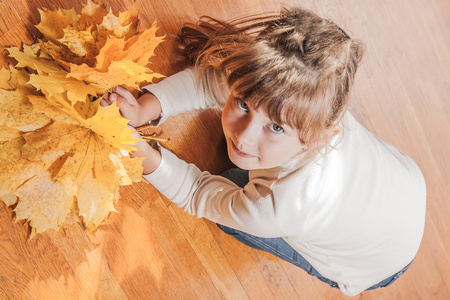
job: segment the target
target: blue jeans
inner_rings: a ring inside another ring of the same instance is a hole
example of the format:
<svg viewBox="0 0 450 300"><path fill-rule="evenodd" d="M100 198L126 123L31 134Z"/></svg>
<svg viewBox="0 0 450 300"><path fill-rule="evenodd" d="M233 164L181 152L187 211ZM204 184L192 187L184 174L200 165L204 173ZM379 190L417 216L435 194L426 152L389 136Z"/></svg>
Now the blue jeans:
<svg viewBox="0 0 450 300"><path fill-rule="evenodd" d="M338 288L337 283L324 277L315 269L311 265L311 264L298 253L286 242L281 238L267 238L257 237L247 233L218 224L220 229L227 234L232 236L239 241L252 248L270 253L286 261L291 263L334 288ZM222 176L229 179L242 188L247 184L249 180L247 171L236 168L223 172ZM385 287L391 284L396 280L408 269L412 262L411 262L399 272L374 285L367 290L375 289L381 287Z"/></svg>

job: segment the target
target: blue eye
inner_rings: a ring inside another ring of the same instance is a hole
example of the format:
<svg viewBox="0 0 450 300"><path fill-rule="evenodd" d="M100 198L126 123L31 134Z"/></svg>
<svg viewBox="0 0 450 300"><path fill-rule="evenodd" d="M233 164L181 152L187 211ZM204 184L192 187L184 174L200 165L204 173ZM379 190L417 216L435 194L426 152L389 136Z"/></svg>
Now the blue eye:
<svg viewBox="0 0 450 300"><path fill-rule="evenodd" d="M249 109L248 105L244 102L245 101L239 100L237 99L236 101L237 105L240 109L244 111L248 111Z"/></svg>
<svg viewBox="0 0 450 300"><path fill-rule="evenodd" d="M272 132L276 133L280 133L284 132L284 129L278 125L273 123L269 125L269 128Z"/></svg>

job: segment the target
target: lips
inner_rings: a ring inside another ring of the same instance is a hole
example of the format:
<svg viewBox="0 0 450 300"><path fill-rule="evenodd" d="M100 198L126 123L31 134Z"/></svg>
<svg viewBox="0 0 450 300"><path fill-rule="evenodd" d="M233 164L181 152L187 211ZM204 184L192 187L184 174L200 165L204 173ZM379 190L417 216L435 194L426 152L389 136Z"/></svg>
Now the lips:
<svg viewBox="0 0 450 300"><path fill-rule="evenodd" d="M231 141L232 146L235 153L239 156L245 158L252 158L256 156L249 154L242 152L235 146L234 142Z"/></svg>

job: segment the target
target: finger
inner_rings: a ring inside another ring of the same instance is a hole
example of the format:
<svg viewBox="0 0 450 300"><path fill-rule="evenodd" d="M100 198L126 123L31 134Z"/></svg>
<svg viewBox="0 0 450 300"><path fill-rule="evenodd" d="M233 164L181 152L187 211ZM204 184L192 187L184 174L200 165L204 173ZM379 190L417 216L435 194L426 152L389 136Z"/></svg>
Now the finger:
<svg viewBox="0 0 450 300"><path fill-rule="evenodd" d="M102 96L102 98L107 100L109 98L109 94L111 94L107 91L106 90Z"/></svg>
<svg viewBox="0 0 450 300"><path fill-rule="evenodd" d="M117 106L129 105L128 101L125 98L118 94L114 93L111 93L109 97L109 101L112 105L113 102L116 102Z"/></svg>
<svg viewBox="0 0 450 300"><path fill-rule="evenodd" d="M114 94L111 94L109 98L111 103L116 102L117 108L118 106L123 116L127 116L132 106L127 100L127 99L117 94L113 93Z"/></svg>
<svg viewBox="0 0 450 300"><path fill-rule="evenodd" d="M128 101L129 104L135 106L133 105L137 105L137 102L133 94L127 89L119 85L120 86L116 86L115 91L115 93L121 96Z"/></svg>
<svg viewBox="0 0 450 300"><path fill-rule="evenodd" d="M111 104L110 100L109 99L109 93L107 90L102 96L101 100L100 101L100 106L107 106Z"/></svg>
<svg viewBox="0 0 450 300"><path fill-rule="evenodd" d="M110 104L107 100L103 99L101 99L100 102L100 106L105 107L110 105Z"/></svg>

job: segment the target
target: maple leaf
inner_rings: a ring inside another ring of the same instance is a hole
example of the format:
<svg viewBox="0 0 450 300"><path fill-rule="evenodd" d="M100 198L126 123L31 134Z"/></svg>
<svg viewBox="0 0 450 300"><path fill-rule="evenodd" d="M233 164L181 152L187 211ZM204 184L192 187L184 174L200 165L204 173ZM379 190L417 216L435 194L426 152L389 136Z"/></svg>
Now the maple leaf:
<svg viewBox="0 0 450 300"><path fill-rule="evenodd" d="M74 195L68 191L67 187L59 181L54 181L50 180L48 172L40 172L34 177L26 182L15 191L15 195L20 199L14 211L16 215L17 219L28 219L31 227L36 229L35 232L39 233L49 229L58 229L68 214L74 202Z"/></svg>
<svg viewBox="0 0 450 300"><path fill-rule="evenodd" d="M42 163L38 162L31 162L22 157L16 160L14 156L2 161L0 167L0 197L7 195L12 194L24 183L31 178L37 175L42 167ZM7 146L15 146L10 142L6 142L1 146L5 146L5 151ZM11 147L8 151L11 151ZM15 204L11 203L7 205ZM20 151L17 153L21 153ZM6 152L11 153L13 152Z"/></svg>
<svg viewBox="0 0 450 300"><path fill-rule="evenodd" d="M58 41L67 46L70 51L76 55L80 57L91 55L97 53L97 47L96 42L90 30L81 31L76 28L70 26L63 29L64 34L62 38L58 39Z"/></svg>
<svg viewBox="0 0 450 300"><path fill-rule="evenodd" d="M80 215L84 216L86 223L92 222L96 226L103 221L112 209L115 201L115 190L121 182L120 176L127 176L126 170L117 168L110 156L120 156L115 147L111 145L108 141L88 128L77 125L62 123L56 121L38 132L31 132L25 135L26 142L22 149L22 157L32 162L42 162L44 167L52 177L34 178L28 181L31 186L36 179L39 183L46 178L53 183L63 182L69 194L77 198ZM59 192L60 185L52 185L52 188L58 186L58 189L46 195L46 199L54 193L59 193L54 196L60 197ZM37 201L34 197L31 201ZM130 178L128 185L132 182Z"/></svg>
<svg viewBox="0 0 450 300"><path fill-rule="evenodd" d="M21 153L13 150L20 149L21 149L25 142L23 138L19 136L15 136L6 141L3 141L0 145L0 164L3 164L2 165L6 162L11 160L13 161L18 159L21 157ZM2 130L2 128L7 128L9 127L1 126L0 130Z"/></svg>
<svg viewBox="0 0 450 300"><path fill-rule="evenodd" d="M56 62L63 68L66 70L70 70L70 64L79 64L86 63L92 65L95 63L95 60L89 56L81 57L72 52L66 45L61 44L59 45L52 42L46 42L39 40L36 44L39 48Z"/></svg>
<svg viewBox="0 0 450 300"><path fill-rule="evenodd" d="M120 12L119 15L119 20L121 25L129 25L128 30L125 37L126 39L131 37L137 34L138 32L139 19L138 18L138 10L134 7L133 7L129 10L124 12Z"/></svg>
<svg viewBox="0 0 450 300"><path fill-rule="evenodd" d="M148 74L149 69L132 61L128 61L112 61L109 66L107 72L100 72L84 64L80 66L74 64L71 68L71 72L67 76L88 82L98 84L101 86L106 86L110 85L115 86L120 85L124 85L130 88L137 88L139 87L138 83L145 81L152 82L153 79L162 77L162 75L155 73Z"/></svg>
<svg viewBox="0 0 450 300"><path fill-rule="evenodd" d="M125 45L125 55L119 59L131 60L139 64L144 65L148 64L150 58L154 55L154 51L159 44L163 41L164 37L165 36L159 37L156 36L156 32L158 29L154 23L152 27L133 37L128 40Z"/></svg>
<svg viewBox="0 0 450 300"><path fill-rule="evenodd" d="M156 37L157 26L153 25L152 27L125 42L124 40L112 37L106 42L104 47L100 50L95 67L91 67L86 64L79 65L71 64L69 76L84 81L98 84L102 86L109 84L114 86L121 84L131 88L138 88L138 83L145 81L150 82L155 78L163 77L163 75L153 72L145 66L153 55L155 49L162 41L164 37Z"/></svg>
<svg viewBox="0 0 450 300"><path fill-rule="evenodd" d="M123 39L114 38L110 38L98 54L95 69L100 72L106 72L108 67L112 61L129 60L137 63L137 64L145 66L153 55L156 47L162 42L164 37L157 37L156 32L158 28L153 23L152 27L137 35L125 42Z"/></svg>
<svg viewBox="0 0 450 300"><path fill-rule="evenodd" d="M45 8L42 10L38 9L40 14L41 21L36 27L44 36L47 39L54 42L63 37L64 34L63 29L69 26L77 27L79 23L79 17L73 8L69 10L59 9L55 11L51 11Z"/></svg>
<svg viewBox="0 0 450 300"><path fill-rule="evenodd" d="M3 69L0 69L0 89L4 89L7 90L12 88L12 87L9 82L11 77L11 73L9 70L5 69L1 68Z"/></svg>
<svg viewBox="0 0 450 300"><path fill-rule="evenodd" d="M20 137L20 130L13 128L7 127L9 126L0 125L0 145L5 142L10 141L12 140Z"/></svg>
<svg viewBox="0 0 450 300"><path fill-rule="evenodd" d="M0 125L2 125L22 131L32 131L43 127L49 123L50 119L34 109L32 104L29 102L28 98L19 91L16 90L8 91L0 89Z"/></svg>
<svg viewBox="0 0 450 300"><path fill-rule="evenodd" d="M25 68L27 67L35 70L39 69L44 72L48 73L60 71L65 70L61 66L54 61L50 59L46 58L38 57L35 52L30 46L24 45L23 47L23 51L21 51L16 47L7 48L10 57L12 57L16 59L18 63L14 66L17 68Z"/></svg>
<svg viewBox="0 0 450 300"><path fill-rule="evenodd" d="M46 96L50 98L55 95L67 92L67 96L70 101L72 105L78 102L85 102L88 95L96 96L100 90L95 86L86 84L84 81L73 79L75 78L67 77L68 73L64 71L55 71L48 74L43 73L38 68L38 74L34 74L30 75L29 83L35 87L43 92Z"/></svg>
<svg viewBox="0 0 450 300"><path fill-rule="evenodd" d="M95 3L91 0L88 0L86 4L83 7L80 18L80 25L82 29L84 29L90 24L100 24L103 20L104 16L106 16L107 12L105 4L100 4L100 5Z"/></svg>
<svg viewBox="0 0 450 300"><path fill-rule="evenodd" d="M108 13L103 19L103 22L99 25L97 25L97 39L100 45L104 45L106 41L108 36L114 36L120 38L124 38L128 32L131 25L132 24L122 25L118 17L110 9Z"/></svg>
<svg viewBox="0 0 450 300"><path fill-rule="evenodd" d="M133 146L138 139L132 136L133 130L127 126L128 121L121 116L118 108L115 104L102 108L96 99L107 90L117 85L139 88L139 83L145 81L149 82L162 75L152 72L147 66L155 48L163 40L156 36L156 26L139 33L137 9L118 14L89 0L79 16L74 10L40 10L41 22L36 26L45 37L32 45L23 45L23 51L15 47L8 48L9 55L17 61L15 67L0 70L0 198L7 206L15 205L16 220L25 219L31 227L31 237L50 229L68 228L72 223L83 222L92 232L108 217L119 197L119 187L142 180L142 157L130 158L127 153L138 150Z"/></svg>

